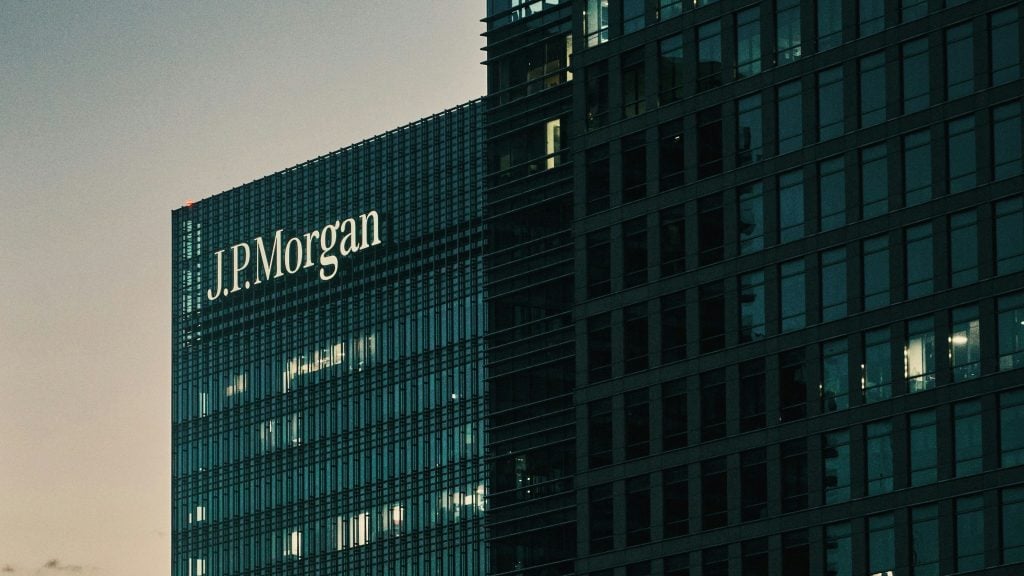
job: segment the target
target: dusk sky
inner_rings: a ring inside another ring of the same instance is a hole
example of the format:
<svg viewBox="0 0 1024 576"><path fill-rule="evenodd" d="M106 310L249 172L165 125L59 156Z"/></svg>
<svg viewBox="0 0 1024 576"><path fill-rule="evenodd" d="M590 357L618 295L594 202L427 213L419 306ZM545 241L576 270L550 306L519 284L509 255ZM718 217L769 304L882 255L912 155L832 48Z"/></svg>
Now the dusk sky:
<svg viewBox="0 0 1024 576"><path fill-rule="evenodd" d="M201 199L482 95L486 87L482 60L484 0L437 0L430 2L61 2L0 0L0 367L0 574L167 575L170 570L170 212L191 199Z"/></svg>

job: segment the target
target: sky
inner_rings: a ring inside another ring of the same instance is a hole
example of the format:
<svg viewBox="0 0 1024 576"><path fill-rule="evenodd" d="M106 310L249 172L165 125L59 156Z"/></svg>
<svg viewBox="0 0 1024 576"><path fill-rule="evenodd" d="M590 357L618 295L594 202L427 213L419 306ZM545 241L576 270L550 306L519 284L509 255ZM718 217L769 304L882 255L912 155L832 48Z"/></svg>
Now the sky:
<svg viewBox="0 0 1024 576"><path fill-rule="evenodd" d="M384 1L198 2L0 0L0 574L130 576L170 574L170 210L483 95L483 0Z"/></svg>

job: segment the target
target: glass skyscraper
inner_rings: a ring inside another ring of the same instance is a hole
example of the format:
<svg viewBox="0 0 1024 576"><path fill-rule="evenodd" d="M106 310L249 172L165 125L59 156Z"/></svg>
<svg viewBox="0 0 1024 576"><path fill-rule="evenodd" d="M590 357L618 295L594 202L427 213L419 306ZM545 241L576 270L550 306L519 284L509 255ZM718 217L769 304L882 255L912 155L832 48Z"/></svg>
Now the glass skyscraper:
<svg viewBox="0 0 1024 576"><path fill-rule="evenodd" d="M486 571L483 523L485 503L482 261L484 245L482 217L483 125L482 102L475 101L184 207L173 212L172 487L172 576L295 574L480 574Z"/></svg>

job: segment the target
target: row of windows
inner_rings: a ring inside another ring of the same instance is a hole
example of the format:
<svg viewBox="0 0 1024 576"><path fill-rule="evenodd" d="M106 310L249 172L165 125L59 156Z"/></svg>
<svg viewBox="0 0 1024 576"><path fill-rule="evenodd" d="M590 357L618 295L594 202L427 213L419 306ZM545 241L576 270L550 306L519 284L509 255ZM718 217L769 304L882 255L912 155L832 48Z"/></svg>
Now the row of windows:
<svg viewBox="0 0 1024 576"><path fill-rule="evenodd" d="M806 439L801 438L770 447L755 448L736 455L702 461L699 465L668 468L653 476L639 476L588 488L590 553L649 542L658 538L668 538L825 505L976 474L995 466L1008 467L1024 464L1024 389L998 395L998 404L982 410L988 399L967 400L953 405L951 410L926 410L880 420ZM810 462L820 450L820 464Z"/></svg>

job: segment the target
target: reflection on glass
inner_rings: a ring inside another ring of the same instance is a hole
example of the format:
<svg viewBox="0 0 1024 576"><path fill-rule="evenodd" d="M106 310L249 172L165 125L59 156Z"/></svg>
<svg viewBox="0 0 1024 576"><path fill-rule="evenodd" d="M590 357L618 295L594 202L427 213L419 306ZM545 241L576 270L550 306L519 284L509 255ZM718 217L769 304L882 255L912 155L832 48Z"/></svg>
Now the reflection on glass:
<svg viewBox="0 0 1024 576"><path fill-rule="evenodd" d="M908 386L908 391L912 393L934 388L935 384L935 343L932 318L924 318L908 322L908 330L907 343L904 351L905 361L905 374Z"/></svg>

